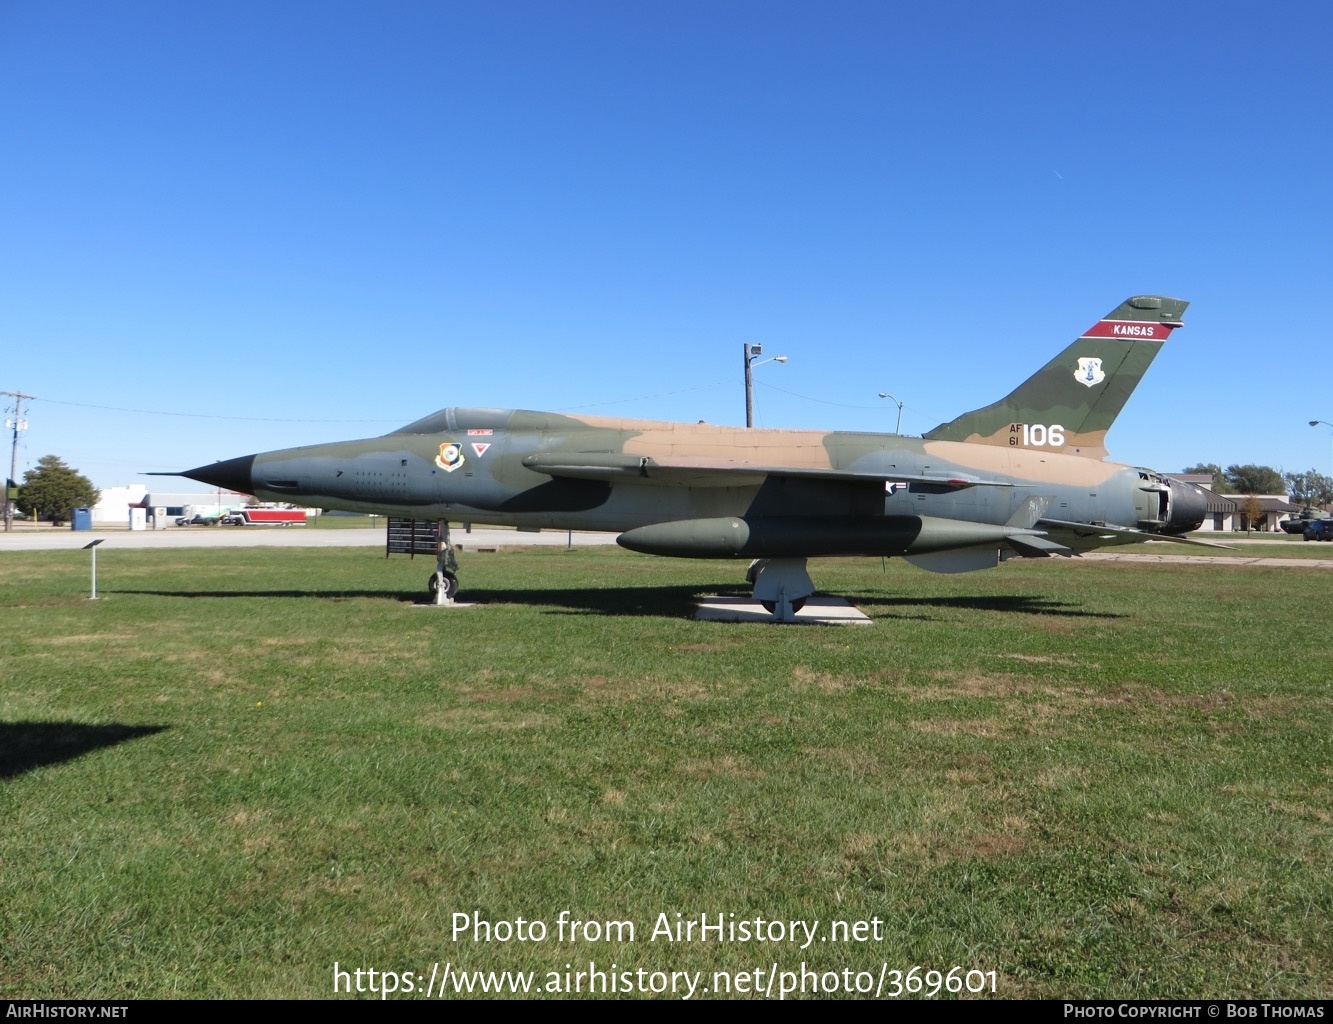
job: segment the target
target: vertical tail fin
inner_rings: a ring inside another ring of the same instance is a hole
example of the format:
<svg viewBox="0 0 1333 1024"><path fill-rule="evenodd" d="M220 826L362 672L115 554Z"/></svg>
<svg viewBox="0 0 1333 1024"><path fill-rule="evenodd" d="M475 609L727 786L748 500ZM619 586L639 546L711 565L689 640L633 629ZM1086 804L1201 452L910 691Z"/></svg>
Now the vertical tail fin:
<svg viewBox="0 0 1333 1024"><path fill-rule="evenodd" d="M1107 454L1104 437L1171 331L1179 326L1188 302L1160 296L1136 296L1125 301L1004 399L940 425L923 435L927 440L948 440L1057 451L1100 459Z"/></svg>

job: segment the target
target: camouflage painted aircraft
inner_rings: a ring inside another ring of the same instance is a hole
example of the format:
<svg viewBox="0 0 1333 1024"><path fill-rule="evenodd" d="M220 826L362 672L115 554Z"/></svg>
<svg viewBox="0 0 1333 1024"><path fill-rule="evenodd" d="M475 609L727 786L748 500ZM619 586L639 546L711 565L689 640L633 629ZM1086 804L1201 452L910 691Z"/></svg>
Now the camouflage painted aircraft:
<svg viewBox="0 0 1333 1024"><path fill-rule="evenodd" d="M817 432L602 418L484 408L447 408L378 438L323 444L244 456L177 474L267 500L424 519L522 527L614 531L625 548L665 556L753 560L748 575L755 597L780 618L789 618L815 590L804 566L814 556L898 556L933 572L964 572L990 567L1009 557L1070 556L1098 547L1155 539L1194 543L1181 535L1200 527L1206 508L1202 491L1149 470L1106 462L1105 434L1189 304L1169 297L1137 296L1116 307L1007 397L914 437L858 432ZM451 597L458 584L447 528L435 580Z"/></svg>

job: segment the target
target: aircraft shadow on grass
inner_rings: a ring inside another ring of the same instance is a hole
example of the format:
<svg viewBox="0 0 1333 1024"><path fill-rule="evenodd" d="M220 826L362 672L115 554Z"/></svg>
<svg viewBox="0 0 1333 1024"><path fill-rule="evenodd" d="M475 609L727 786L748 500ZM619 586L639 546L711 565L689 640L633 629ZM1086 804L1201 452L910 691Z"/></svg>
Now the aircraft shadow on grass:
<svg viewBox="0 0 1333 1024"><path fill-rule="evenodd" d="M748 598L748 589L731 583L708 586L590 588L518 589L493 590L469 589L461 597L462 601L486 604L523 604L554 607L567 614L591 613L612 616L667 616L692 615L696 604L705 596ZM889 597L875 593L829 594L844 597L852 604L906 609L918 607L1039 615L1107 619L1127 617L1121 614L1089 611L1077 604L1043 597L1013 596L960 596L925 598ZM872 610L869 617L934 619L932 615L910 615Z"/></svg>
<svg viewBox="0 0 1333 1024"><path fill-rule="evenodd" d="M405 601L422 600L421 595L408 594L401 590L369 589L318 590L294 589L240 590L168 590L123 588L117 589L103 589L104 594L140 595L185 598L237 598L254 599L277 598L299 598L340 601L361 598L384 599Z"/></svg>
<svg viewBox="0 0 1333 1024"><path fill-rule="evenodd" d="M697 603L705 596L715 594L733 594L737 596L746 592L733 586L704 585L700 586L653 586L636 587L558 587L546 589L495 589L470 588L459 595L462 602L494 605L515 604L549 607L558 614L591 614L615 617L643 616L654 617L678 617L692 614Z"/></svg>
<svg viewBox="0 0 1333 1024"><path fill-rule="evenodd" d="M528 605L551 608L562 614L589 614L625 617L635 616L672 617L692 614L698 601L708 595L744 597L747 590L736 584L692 585L688 586L594 587L571 587L504 589L469 588L460 595L460 603L488 605ZM932 620L935 615L907 613L912 608L975 611L1099 619L1125 618L1124 614L1090 611L1075 603L1022 595L916 597L892 596L871 592L841 594L854 604L893 610L871 612L871 617ZM384 599L413 604L431 604L425 594L381 589L349 590L123 590L117 593L189 598L301 598L338 601L359 598Z"/></svg>
<svg viewBox="0 0 1333 1024"><path fill-rule="evenodd" d="M889 597L867 593L847 596L853 604L861 603L894 609L927 608L981 611L1063 617L1103 619L1117 619L1131 617L1122 613L1090 611L1075 603L1055 600L1050 598L1018 595L916 597ZM936 616L919 614L913 615L889 611L871 617L930 620Z"/></svg>
<svg viewBox="0 0 1333 1024"><path fill-rule="evenodd" d="M676 616L693 610L694 603L705 594L745 592L734 587L704 586L656 586L604 588L498 589L469 588L460 597L460 604L475 604L552 606L571 613L629 616ZM119 589L103 592L183 598L300 598L337 601L361 598L392 600L409 604L432 604L431 599L423 592L375 589L353 590L173 590Z"/></svg>
<svg viewBox="0 0 1333 1024"><path fill-rule="evenodd" d="M10 779L34 769L74 759L88 753L124 742L164 731L168 726L134 726L115 723L99 725L91 725L69 722L0 722L0 780Z"/></svg>

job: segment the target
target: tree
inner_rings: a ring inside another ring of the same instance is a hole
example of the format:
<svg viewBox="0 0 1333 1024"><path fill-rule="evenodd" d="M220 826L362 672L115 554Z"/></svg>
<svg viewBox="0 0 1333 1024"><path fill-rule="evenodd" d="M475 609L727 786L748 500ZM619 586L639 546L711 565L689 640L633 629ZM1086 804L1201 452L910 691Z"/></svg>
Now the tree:
<svg viewBox="0 0 1333 1024"><path fill-rule="evenodd" d="M1250 493L1239 502L1245 524L1244 528L1247 533L1252 530L1256 530L1263 516L1262 503L1255 493Z"/></svg>
<svg viewBox="0 0 1333 1024"><path fill-rule="evenodd" d="M1248 465L1229 465L1226 470L1226 484L1231 489L1230 493L1243 494L1286 494L1286 485L1281 473L1270 466Z"/></svg>
<svg viewBox="0 0 1333 1024"><path fill-rule="evenodd" d="M1333 502L1333 478L1325 475L1312 468L1304 473L1285 473L1284 478L1288 486L1292 502L1304 505L1321 505Z"/></svg>
<svg viewBox="0 0 1333 1024"><path fill-rule="evenodd" d="M1215 492L1220 492L1226 488L1225 475L1218 464L1201 464L1185 468L1181 473L1186 474L1212 474L1212 483L1208 487Z"/></svg>
<svg viewBox="0 0 1333 1024"><path fill-rule="evenodd" d="M18 507L23 510L36 509L38 518L51 519L54 524L69 519L74 507L92 507L100 498L100 493L88 479L55 455L47 455L39 459L36 468L26 472L18 494Z"/></svg>

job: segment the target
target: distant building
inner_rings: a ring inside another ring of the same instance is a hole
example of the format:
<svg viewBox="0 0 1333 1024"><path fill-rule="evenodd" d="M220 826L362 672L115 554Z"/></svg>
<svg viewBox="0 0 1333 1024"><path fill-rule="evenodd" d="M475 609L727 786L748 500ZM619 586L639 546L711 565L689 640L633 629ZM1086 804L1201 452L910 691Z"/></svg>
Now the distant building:
<svg viewBox="0 0 1333 1024"><path fill-rule="evenodd" d="M1219 495L1235 504L1231 529L1241 531L1248 529L1259 532L1281 532L1280 523L1301 511L1301 507L1290 503L1287 499L1287 495L1236 495ZM1255 518L1250 522L1250 504L1253 499Z"/></svg>
<svg viewBox="0 0 1333 1024"><path fill-rule="evenodd" d="M122 525L127 524L130 506L138 504L149 491L147 484L131 484L102 488L99 502L92 510L92 519L95 524L111 524Z"/></svg>
<svg viewBox="0 0 1333 1024"><path fill-rule="evenodd" d="M1301 511L1301 507L1290 503L1287 495L1259 495L1219 494L1210 489L1213 480L1210 474L1183 474L1169 474L1171 479L1199 486L1207 500L1206 515L1199 531L1228 532L1249 530L1261 532L1281 532L1280 523ZM1249 504L1252 496L1256 501L1254 522L1249 522Z"/></svg>
<svg viewBox="0 0 1333 1024"><path fill-rule="evenodd" d="M102 488L100 502L93 508L92 517L94 524L123 525L128 523L130 509L135 507L148 509L165 508L167 516L173 519L179 516L200 514L208 516L215 515L232 508L244 506L253 502L252 496L231 491L192 493L153 490L149 484L133 484Z"/></svg>

